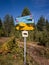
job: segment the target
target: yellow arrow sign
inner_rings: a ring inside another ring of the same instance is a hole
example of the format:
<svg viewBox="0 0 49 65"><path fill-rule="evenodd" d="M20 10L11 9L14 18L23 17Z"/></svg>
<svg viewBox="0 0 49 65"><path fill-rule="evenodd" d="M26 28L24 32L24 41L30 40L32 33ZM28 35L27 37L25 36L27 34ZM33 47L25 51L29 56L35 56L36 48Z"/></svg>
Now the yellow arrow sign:
<svg viewBox="0 0 49 65"><path fill-rule="evenodd" d="M22 22L20 22L18 26L16 26L16 29L19 30L34 30L34 27L30 25L29 27L26 23Z"/></svg>

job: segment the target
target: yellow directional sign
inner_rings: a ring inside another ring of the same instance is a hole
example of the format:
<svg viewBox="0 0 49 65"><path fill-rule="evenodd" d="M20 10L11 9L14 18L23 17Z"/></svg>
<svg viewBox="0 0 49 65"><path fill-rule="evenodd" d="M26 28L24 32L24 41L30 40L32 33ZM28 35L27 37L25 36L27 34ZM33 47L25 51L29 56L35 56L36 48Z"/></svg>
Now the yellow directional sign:
<svg viewBox="0 0 49 65"><path fill-rule="evenodd" d="M22 22L21 23L20 22L18 26L16 26L17 31L18 30L34 30L34 27L30 25L29 27L27 24L26 24Z"/></svg>

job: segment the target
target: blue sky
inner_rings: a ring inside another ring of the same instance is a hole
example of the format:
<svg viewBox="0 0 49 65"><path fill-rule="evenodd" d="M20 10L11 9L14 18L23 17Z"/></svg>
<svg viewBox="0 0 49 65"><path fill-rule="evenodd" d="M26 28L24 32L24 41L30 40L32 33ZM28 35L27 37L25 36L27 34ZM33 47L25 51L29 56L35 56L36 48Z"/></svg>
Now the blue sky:
<svg viewBox="0 0 49 65"><path fill-rule="evenodd" d="M49 21L49 0L0 0L0 18L4 19L4 16L7 14L9 14L13 16L14 17L14 21L16 17L21 15L22 11L23 11L24 7L28 7L30 11L34 18L34 19L36 23L42 14L46 19L48 19Z"/></svg>

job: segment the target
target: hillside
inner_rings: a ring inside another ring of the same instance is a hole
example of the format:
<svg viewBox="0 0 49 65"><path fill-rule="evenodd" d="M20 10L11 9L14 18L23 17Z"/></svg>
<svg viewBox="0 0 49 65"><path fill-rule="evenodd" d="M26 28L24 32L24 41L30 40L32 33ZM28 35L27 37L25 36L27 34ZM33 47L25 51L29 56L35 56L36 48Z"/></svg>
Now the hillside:
<svg viewBox="0 0 49 65"><path fill-rule="evenodd" d="M0 65L24 65L24 62L23 64L24 60L23 51L24 48L22 47L24 47L23 42L18 41L18 40L13 37L11 37L6 39L4 38L6 41L4 41L4 42L0 47ZM26 65L49 65L49 48L48 48L41 46L37 45L36 42L27 42L27 61ZM3 38L2 39L3 41Z"/></svg>

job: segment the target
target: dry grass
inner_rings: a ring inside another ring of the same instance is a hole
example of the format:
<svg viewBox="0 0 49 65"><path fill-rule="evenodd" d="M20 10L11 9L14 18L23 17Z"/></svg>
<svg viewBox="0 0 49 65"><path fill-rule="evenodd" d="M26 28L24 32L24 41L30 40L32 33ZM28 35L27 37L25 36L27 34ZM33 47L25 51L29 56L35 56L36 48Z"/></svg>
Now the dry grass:
<svg viewBox="0 0 49 65"><path fill-rule="evenodd" d="M0 39L0 43L2 43L6 42L9 38L10 37L1 37Z"/></svg>

